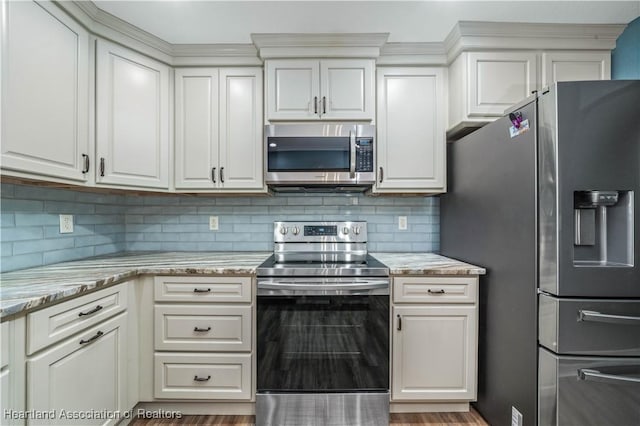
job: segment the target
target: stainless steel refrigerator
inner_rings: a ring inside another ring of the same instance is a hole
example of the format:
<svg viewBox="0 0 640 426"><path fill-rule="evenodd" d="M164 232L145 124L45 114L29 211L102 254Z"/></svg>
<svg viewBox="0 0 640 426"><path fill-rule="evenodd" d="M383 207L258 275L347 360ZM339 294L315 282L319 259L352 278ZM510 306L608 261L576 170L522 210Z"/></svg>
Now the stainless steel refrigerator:
<svg viewBox="0 0 640 426"><path fill-rule="evenodd" d="M478 389L477 410L493 425L536 425L587 426L640 425L640 189L640 81L561 82L522 102L496 121L455 142L448 144L448 193L441 198L441 253L488 268L480 283L480 303Z"/></svg>

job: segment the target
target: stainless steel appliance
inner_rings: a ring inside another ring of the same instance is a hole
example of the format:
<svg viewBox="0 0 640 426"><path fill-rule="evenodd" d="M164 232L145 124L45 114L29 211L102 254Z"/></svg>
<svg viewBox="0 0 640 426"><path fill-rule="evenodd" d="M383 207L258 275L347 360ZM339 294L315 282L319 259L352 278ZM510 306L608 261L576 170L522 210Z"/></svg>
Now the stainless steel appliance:
<svg viewBox="0 0 640 426"><path fill-rule="evenodd" d="M265 126L265 181L274 190L281 191L306 189L313 190L341 189L347 191L351 190L362 191L370 187L375 181L374 167L375 163L375 126L350 123L306 123L302 124L281 124Z"/></svg>
<svg viewBox="0 0 640 426"><path fill-rule="evenodd" d="M640 424L640 213L637 199L640 189L640 81L561 82L509 110L507 115L448 146L451 191L441 199L441 253L485 266L487 271L480 284L479 375L477 409L492 424L536 424L548 426L627 425Z"/></svg>
<svg viewBox="0 0 640 426"><path fill-rule="evenodd" d="M273 426L340 425L388 425L389 413L389 270L367 253L367 222L274 222L274 254L257 269L257 377L256 424Z"/></svg>

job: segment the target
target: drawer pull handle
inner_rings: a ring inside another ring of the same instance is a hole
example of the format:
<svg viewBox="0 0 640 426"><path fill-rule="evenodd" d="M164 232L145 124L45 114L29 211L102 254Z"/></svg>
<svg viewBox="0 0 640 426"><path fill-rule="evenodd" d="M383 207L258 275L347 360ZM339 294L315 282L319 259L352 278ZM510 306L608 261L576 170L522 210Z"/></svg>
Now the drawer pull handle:
<svg viewBox="0 0 640 426"><path fill-rule="evenodd" d="M102 336L103 336L104 333L100 331L98 331L94 336L86 340L82 340L78 343L81 345L82 345L94 342L95 341Z"/></svg>
<svg viewBox="0 0 640 426"><path fill-rule="evenodd" d="M194 332L207 332L211 330L211 327L204 328L200 328L196 326L195 328L194 326Z"/></svg>
<svg viewBox="0 0 640 426"><path fill-rule="evenodd" d="M209 380L210 380L211 376L210 375L205 378L206 377L198 377L197 375L195 376L194 377L194 381L201 382L205 382Z"/></svg>
<svg viewBox="0 0 640 426"><path fill-rule="evenodd" d="M445 294L445 290L444 289L440 289L436 290L428 289L428 293L431 294Z"/></svg>
<svg viewBox="0 0 640 426"><path fill-rule="evenodd" d="M619 324L638 325L640 322L640 317L632 316L619 315L605 314L599 312L586 310L578 310L578 316L577 321L587 321L605 323Z"/></svg>
<svg viewBox="0 0 640 426"><path fill-rule="evenodd" d="M597 370L589 369L578 369L578 380L590 381L615 384L616 383L640 383L640 378L618 375L604 374Z"/></svg>
<svg viewBox="0 0 640 426"><path fill-rule="evenodd" d="M207 293L211 292L211 290L210 288L202 289L198 288L194 288L193 292L196 293Z"/></svg>
<svg viewBox="0 0 640 426"><path fill-rule="evenodd" d="M397 315L398 322L397 325L397 330L400 331L401 331L402 327L401 315Z"/></svg>
<svg viewBox="0 0 640 426"><path fill-rule="evenodd" d="M103 309L104 308L100 305L97 305L95 308L89 311L85 312L80 312L78 315L79 317L91 315Z"/></svg>

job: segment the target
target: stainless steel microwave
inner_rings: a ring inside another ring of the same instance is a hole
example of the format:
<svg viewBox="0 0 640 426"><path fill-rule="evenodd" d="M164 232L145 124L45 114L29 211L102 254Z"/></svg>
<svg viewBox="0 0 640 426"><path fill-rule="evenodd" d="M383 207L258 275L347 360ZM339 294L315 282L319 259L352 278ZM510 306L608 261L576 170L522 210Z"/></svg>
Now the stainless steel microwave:
<svg viewBox="0 0 640 426"><path fill-rule="evenodd" d="M298 187L367 187L375 183L375 125L344 123L301 123L299 124L278 124L265 126L265 181L269 186Z"/></svg>

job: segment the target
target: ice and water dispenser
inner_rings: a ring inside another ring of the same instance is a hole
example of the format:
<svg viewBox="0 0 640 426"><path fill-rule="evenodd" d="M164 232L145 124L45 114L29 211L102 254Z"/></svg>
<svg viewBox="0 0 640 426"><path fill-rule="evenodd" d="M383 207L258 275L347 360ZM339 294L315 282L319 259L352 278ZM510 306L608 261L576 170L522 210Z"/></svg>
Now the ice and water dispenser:
<svg viewBox="0 0 640 426"><path fill-rule="evenodd" d="M612 266L616 267L633 266L634 252L633 241L634 195L633 191L615 191L611 190L601 191L574 191L574 266Z"/></svg>

